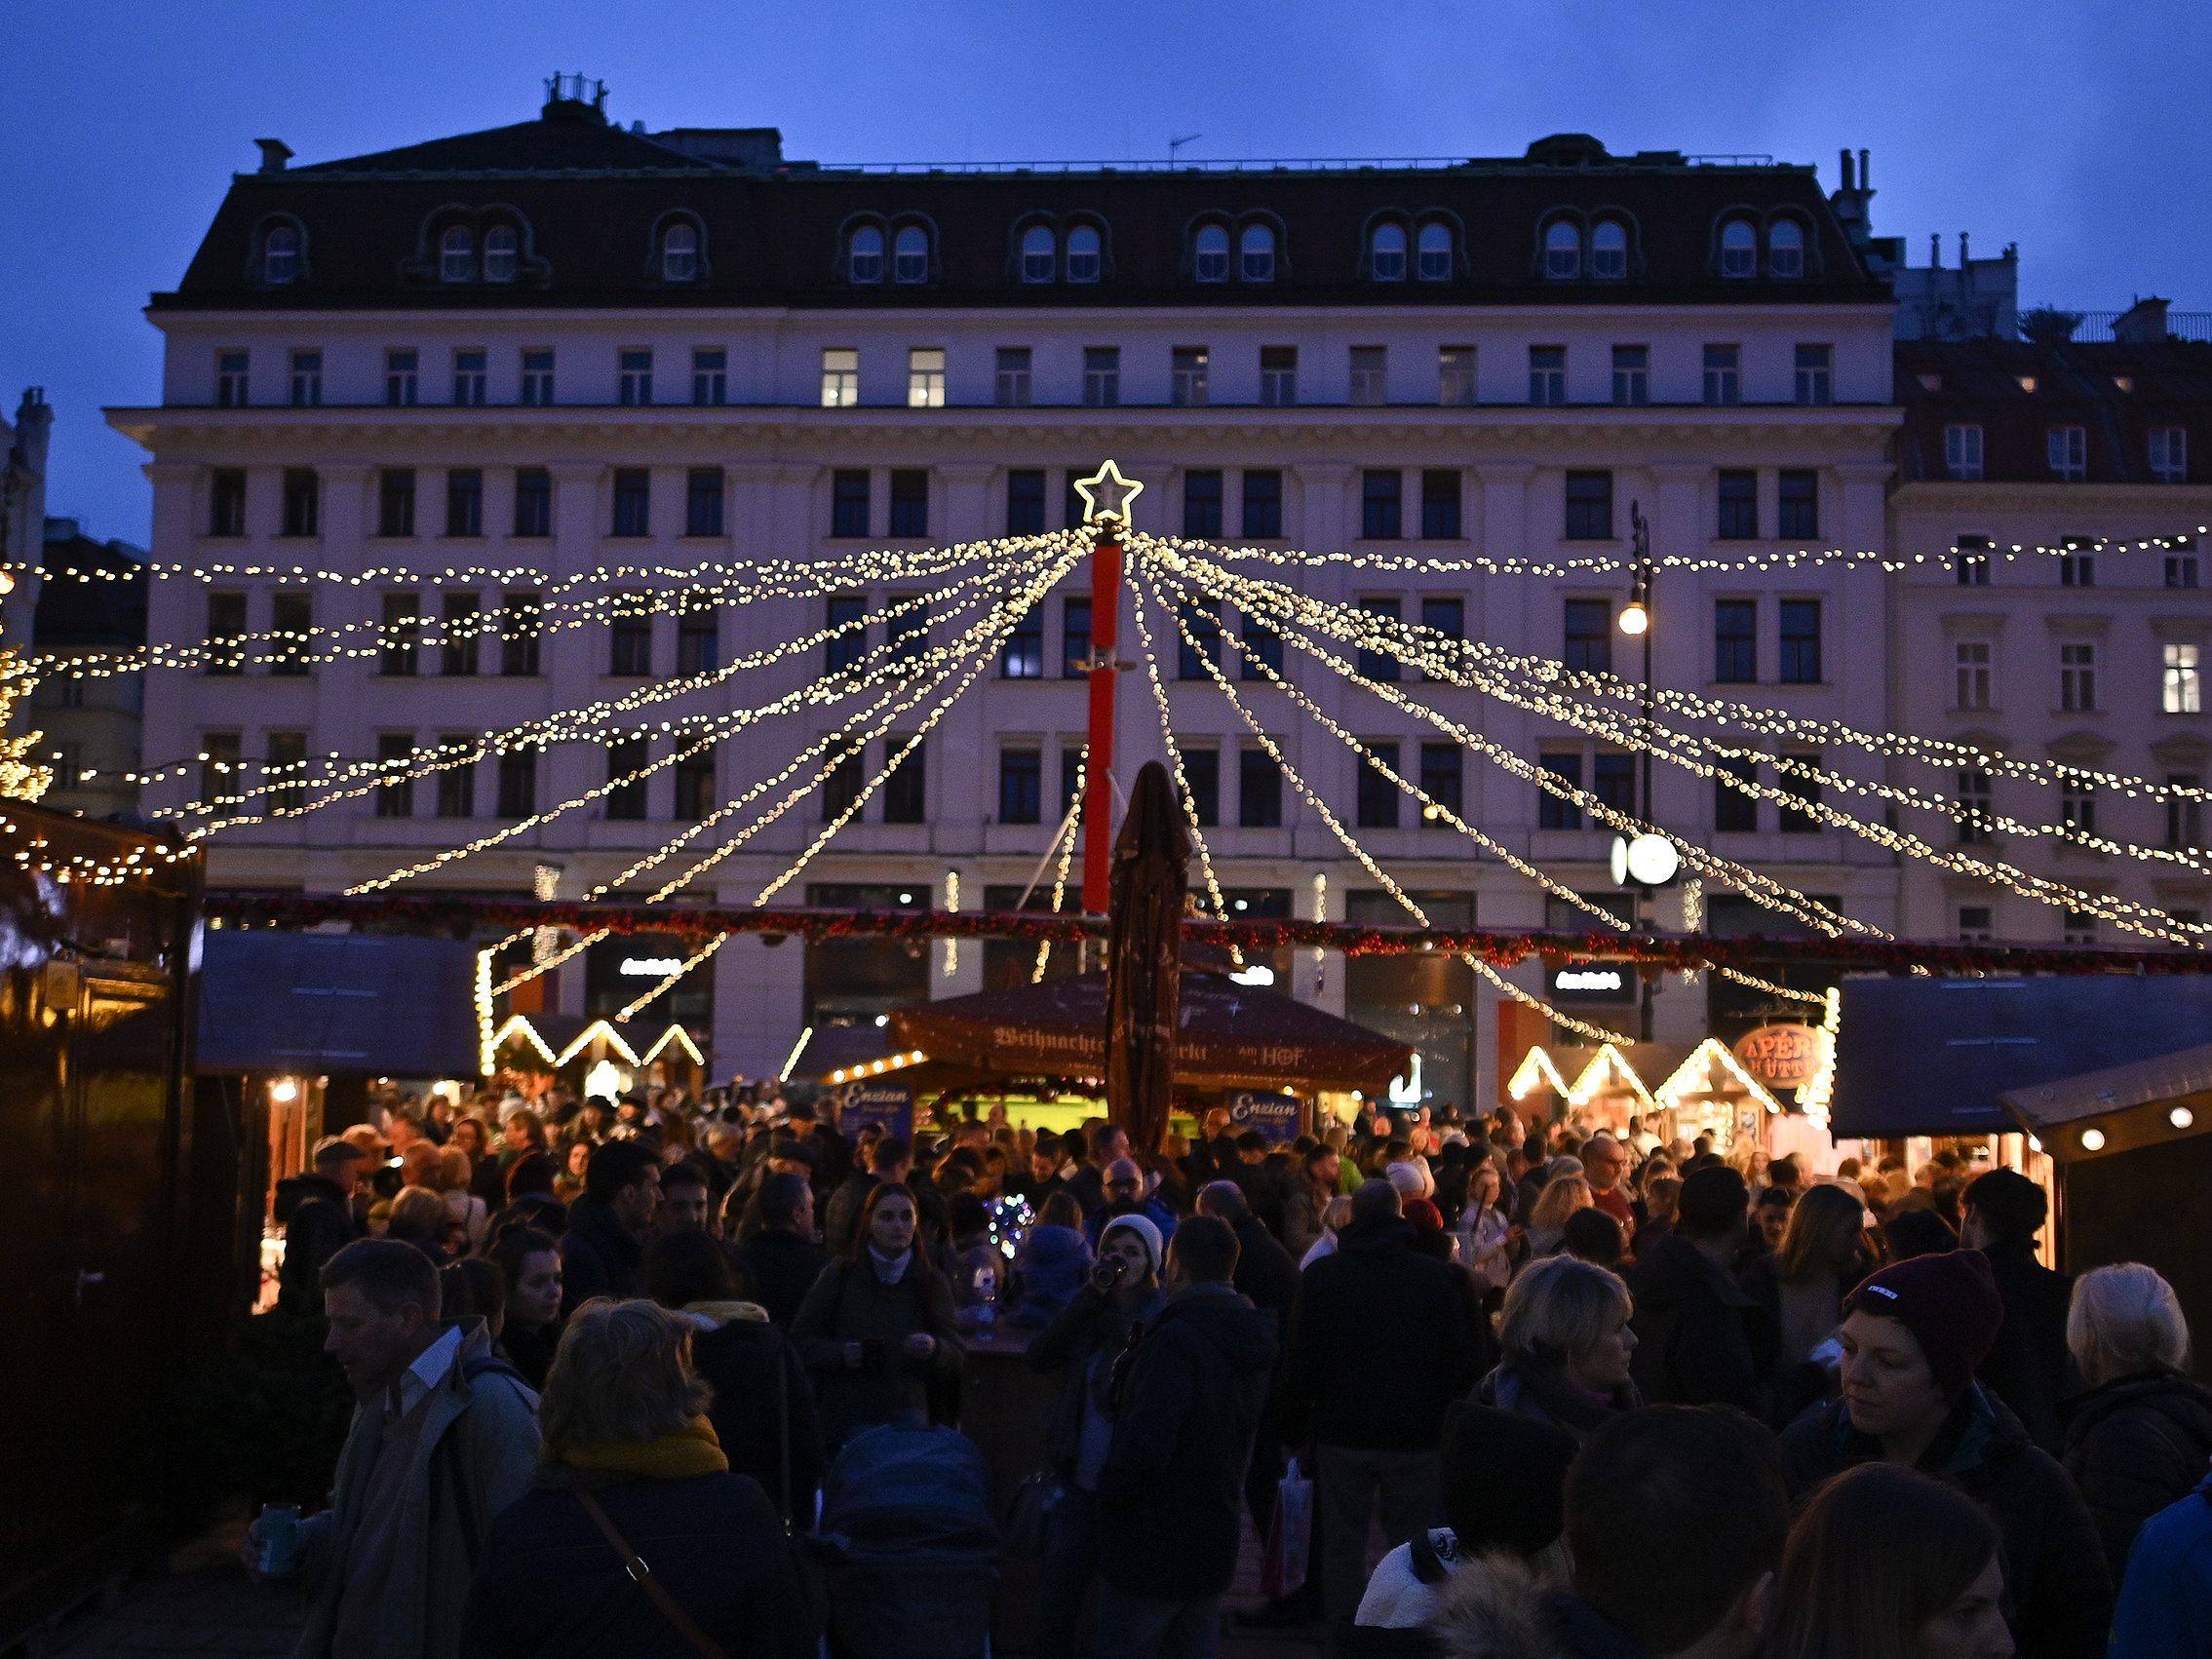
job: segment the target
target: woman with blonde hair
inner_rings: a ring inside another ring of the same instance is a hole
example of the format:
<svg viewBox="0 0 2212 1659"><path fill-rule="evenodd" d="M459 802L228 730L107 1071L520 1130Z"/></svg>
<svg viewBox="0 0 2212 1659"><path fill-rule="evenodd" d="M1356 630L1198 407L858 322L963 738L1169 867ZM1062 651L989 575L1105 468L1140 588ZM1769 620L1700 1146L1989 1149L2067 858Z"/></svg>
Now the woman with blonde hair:
<svg viewBox="0 0 2212 1659"><path fill-rule="evenodd" d="M1810 1187L1792 1207L1779 1249L1760 1256L1742 1271L1743 1288L1763 1304L1775 1346L1769 1362L1778 1369L1802 1364L1836 1331L1843 1319L1843 1300L1876 1265L1864 1244L1865 1209L1862 1201L1839 1184Z"/></svg>
<svg viewBox="0 0 2212 1659"><path fill-rule="evenodd" d="M597 1297L577 1308L563 1334L539 1406L543 1464L535 1485L489 1525L464 1623L462 1651L486 1659L566 1659L606 1653L690 1659L705 1651L795 1659L812 1653L815 1640L796 1562L773 1506L756 1480L732 1473L705 1415L712 1394L690 1366L694 1322L646 1301Z"/></svg>
<svg viewBox="0 0 2212 1659"><path fill-rule="evenodd" d="M469 1153L456 1146L448 1145L441 1150L438 1184L449 1222L465 1231L470 1251L481 1251L487 1226L488 1215L485 1201L473 1192L474 1167Z"/></svg>
<svg viewBox="0 0 2212 1659"><path fill-rule="evenodd" d="M1472 1398L1479 1404L1554 1424L1579 1441L1611 1414L1642 1403L1630 1376L1630 1360L1638 1341L1629 1324L1634 1310L1628 1286L1612 1271L1572 1255L1556 1254L1531 1261L1506 1292L1498 1333L1502 1357L1497 1367L1479 1384Z"/></svg>
<svg viewBox="0 0 2212 1659"><path fill-rule="evenodd" d="M1586 1177L1577 1173L1555 1175L1545 1182L1531 1210L1525 1224L1529 1254L1532 1258L1552 1254L1560 1250L1568 1218L1577 1211L1595 1206L1593 1191Z"/></svg>
<svg viewBox="0 0 2212 1659"><path fill-rule="evenodd" d="M2128 1553L2145 1520L2196 1487L2212 1458L2212 1394L2183 1373L2190 1357L2190 1334L2171 1285L2151 1267L2133 1262L2099 1267L2083 1275L2075 1283L2067 1326L2067 1344L2091 1390L2073 1405L2060 1458L2089 1506L2116 1586L2122 1580Z"/></svg>

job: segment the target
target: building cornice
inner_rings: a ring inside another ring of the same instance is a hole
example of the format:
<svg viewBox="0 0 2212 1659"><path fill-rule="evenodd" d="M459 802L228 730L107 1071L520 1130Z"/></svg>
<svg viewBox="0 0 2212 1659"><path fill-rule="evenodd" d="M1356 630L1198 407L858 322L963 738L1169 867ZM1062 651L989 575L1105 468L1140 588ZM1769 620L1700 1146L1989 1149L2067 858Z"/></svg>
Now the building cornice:
<svg viewBox="0 0 2212 1659"><path fill-rule="evenodd" d="M1893 510L1917 509L1953 514L1963 512L2052 514L2087 518L2104 513L2155 511L2179 517L2212 519L2212 487L2156 483L2020 482L1931 481L1903 482L1894 487L1889 498Z"/></svg>

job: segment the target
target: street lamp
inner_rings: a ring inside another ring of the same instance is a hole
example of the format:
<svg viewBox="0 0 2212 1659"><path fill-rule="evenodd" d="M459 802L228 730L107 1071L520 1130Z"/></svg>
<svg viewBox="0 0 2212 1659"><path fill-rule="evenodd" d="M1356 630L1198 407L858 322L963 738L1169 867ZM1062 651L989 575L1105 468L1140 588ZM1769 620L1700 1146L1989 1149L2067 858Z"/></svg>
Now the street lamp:
<svg viewBox="0 0 2212 1659"><path fill-rule="evenodd" d="M1617 621L1622 634L1641 641L1643 670L1640 708L1642 747L1640 772L1641 817L1652 825L1652 748L1654 737L1653 661L1651 637L1653 569L1650 556L1649 522L1641 513L1640 502L1632 498L1630 510L1632 536L1632 593ZM1675 847L1662 836L1644 832L1632 840L1618 839L1615 850L1616 882L1626 875L1638 884L1640 917L1649 930L1653 888L1672 880L1680 862ZM1653 1039L1653 976L1642 975L1639 1039L1648 1043Z"/></svg>

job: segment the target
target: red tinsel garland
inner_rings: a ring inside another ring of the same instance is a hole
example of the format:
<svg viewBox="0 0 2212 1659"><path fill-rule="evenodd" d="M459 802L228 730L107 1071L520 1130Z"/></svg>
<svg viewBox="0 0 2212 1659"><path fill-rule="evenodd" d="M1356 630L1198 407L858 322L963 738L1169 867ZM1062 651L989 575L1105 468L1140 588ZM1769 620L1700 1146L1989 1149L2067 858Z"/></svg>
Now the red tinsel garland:
<svg viewBox="0 0 2212 1659"><path fill-rule="evenodd" d="M1801 962L1861 972L2106 974L2212 973L2212 952L1891 941L1490 930L1397 929L1294 919L1230 921L1191 918L1183 933L1189 944L1262 952L1288 947L1322 947L1348 955L1472 954L1501 970L1537 955L1549 961L1611 959L1681 970L1722 965L1750 970ZM1106 918L1072 914L693 907L607 902L546 902L451 894L356 897L211 890L204 901L207 915L253 925L308 926L334 921L474 938L481 931L549 927L705 938L726 933L758 933L771 945L793 935L811 941L858 938L906 940L1000 938L1034 944L1106 938Z"/></svg>

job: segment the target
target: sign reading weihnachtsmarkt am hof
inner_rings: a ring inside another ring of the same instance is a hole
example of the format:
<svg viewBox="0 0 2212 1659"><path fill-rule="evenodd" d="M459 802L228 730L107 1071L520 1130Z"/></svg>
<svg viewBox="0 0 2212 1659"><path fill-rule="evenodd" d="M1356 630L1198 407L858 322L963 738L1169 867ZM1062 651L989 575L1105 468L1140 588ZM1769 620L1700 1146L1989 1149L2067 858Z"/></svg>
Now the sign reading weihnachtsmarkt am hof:
<svg viewBox="0 0 2212 1659"><path fill-rule="evenodd" d="M1827 1061L1831 1039L1822 1028L1797 1023L1772 1023L1756 1028L1737 1041L1732 1050L1737 1061L1762 1084L1772 1090L1797 1090L1809 1084Z"/></svg>
<svg viewBox="0 0 2212 1659"><path fill-rule="evenodd" d="M1258 1133L1271 1145L1285 1145L1295 1141L1301 1131L1303 1116L1302 1102L1296 1096L1274 1093L1242 1092L1230 1095L1227 1101L1233 1125L1239 1133L1248 1130Z"/></svg>
<svg viewBox="0 0 2212 1659"><path fill-rule="evenodd" d="M856 1140L863 1128L871 1124L878 1125L885 1136L912 1142L914 1120L913 1091L910 1085L878 1079L856 1082L846 1087L844 1104L839 1115L839 1127L848 1140Z"/></svg>

